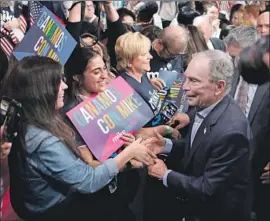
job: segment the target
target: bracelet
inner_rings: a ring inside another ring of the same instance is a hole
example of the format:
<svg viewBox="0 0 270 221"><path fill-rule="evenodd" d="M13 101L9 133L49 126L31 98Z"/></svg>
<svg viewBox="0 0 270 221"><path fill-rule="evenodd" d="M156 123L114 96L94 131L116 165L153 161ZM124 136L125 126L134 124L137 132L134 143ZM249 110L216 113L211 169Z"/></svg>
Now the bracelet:
<svg viewBox="0 0 270 221"><path fill-rule="evenodd" d="M171 128L169 126L165 126L166 130L165 128L165 137L171 137Z"/></svg>

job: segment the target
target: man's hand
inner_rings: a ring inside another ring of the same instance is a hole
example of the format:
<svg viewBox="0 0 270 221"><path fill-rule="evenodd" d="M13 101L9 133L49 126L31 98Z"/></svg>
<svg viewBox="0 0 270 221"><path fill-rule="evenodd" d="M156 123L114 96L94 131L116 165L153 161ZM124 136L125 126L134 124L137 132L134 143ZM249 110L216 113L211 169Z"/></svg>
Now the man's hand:
<svg viewBox="0 0 270 221"><path fill-rule="evenodd" d="M170 128L171 132L171 138L178 139L182 138L181 137L181 135L178 130L174 128Z"/></svg>
<svg viewBox="0 0 270 221"><path fill-rule="evenodd" d="M128 152L130 156L132 156L131 158L140 162L141 162L146 165L152 165L154 164L154 160L156 157L156 155L143 143L143 139L141 138L139 138L130 145L126 147L124 151Z"/></svg>
<svg viewBox="0 0 270 221"><path fill-rule="evenodd" d="M262 184L270 184L270 162L265 166L264 171L264 173L262 174L260 178L261 178L262 182Z"/></svg>
<svg viewBox="0 0 270 221"><path fill-rule="evenodd" d="M165 86L165 82L160 78L154 78L150 79L150 81L152 85L155 89L159 91L163 89Z"/></svg>
<svg viewBox="0 0 270 221"><path fill-rule="evenodd" d="M182 128L189 124L190 123L190 119L188 115L184 113L176 113L169 121L168 123L170 126L176 123L176 122L180 122L179 123L175 128L176 130L177 128L177 130Z"/></svg>
<svg viewBox="0 0 270 221"><path fill-rule="evenodd" d="M155 154L159 154L163 152L164 152L165 142L164 136L163 138L155 129L154 134L154 136L143 141L142 144L146 146Z"/></svg>
<svg viewBox="0 0 270 221"><path fill-rule="evenodd" d="M168 169L164 162L165 161L163 161L159 159L155 159L155 164L151 166L148 167L148 174L151 176L155 177L159 179L163 179L163 177Z"/></svg>

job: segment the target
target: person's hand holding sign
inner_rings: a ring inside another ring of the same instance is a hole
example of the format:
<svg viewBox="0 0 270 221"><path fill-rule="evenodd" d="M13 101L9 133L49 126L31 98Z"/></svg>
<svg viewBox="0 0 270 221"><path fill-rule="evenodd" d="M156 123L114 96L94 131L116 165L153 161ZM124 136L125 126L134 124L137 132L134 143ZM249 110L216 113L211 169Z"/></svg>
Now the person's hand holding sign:
<svg viewBox="0 0 270 221"><path fill-rule="evenodd" d="M176 125L176 124L178 125L174 128L176 129L180 129L184 127L190 123L190 119L188 115L184 113L177 113L169 120L168 125L173 126L171 125Z"/></svg>
<svg viewBox="0 0 270 221"><path fill-rule="evenodd" d="M151 78L150 81L152 85L155 89L159 91L163 89L166 85L164 81L160 78Z"/></svg>

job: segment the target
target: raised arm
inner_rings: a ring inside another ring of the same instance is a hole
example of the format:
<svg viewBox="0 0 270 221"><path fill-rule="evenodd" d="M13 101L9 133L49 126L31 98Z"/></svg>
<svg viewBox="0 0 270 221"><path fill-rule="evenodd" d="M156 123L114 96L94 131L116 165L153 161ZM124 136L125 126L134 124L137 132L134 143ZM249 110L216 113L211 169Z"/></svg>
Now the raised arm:
<svg viewBox="0 0 270 221"><path fill-rule="evenodd" d="M116 22L119 18L119 16L116 9L115 8L112 3L112 1L105 1L104 3L104 7L105 11L108 21L112 22Z"/></svg>

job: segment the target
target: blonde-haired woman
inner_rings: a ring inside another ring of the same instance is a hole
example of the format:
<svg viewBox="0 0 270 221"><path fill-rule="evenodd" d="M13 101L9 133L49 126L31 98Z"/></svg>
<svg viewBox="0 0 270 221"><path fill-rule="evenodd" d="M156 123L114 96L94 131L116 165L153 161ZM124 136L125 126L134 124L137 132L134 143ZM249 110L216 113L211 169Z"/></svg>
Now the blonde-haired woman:
<svg viewBox="0 0 270 221"><path fill-rule="evenodd" d="M150 60L152 59L152 55L150 53L151 43L149 39L143 35L137 32L133 33L129 32L118 38L116 44L115 48L117 63L117 68L121 76L130 84L150 106L154 113L159 110L160 107L159 96L157 92L153 87L151 83L147 77L146 72L150 71Z"/></svg>
<svg viewBox="0 0 270 221"><path fill-rule="evenodd" d="M244 9L241 9L233 13L232 19L231 24L232 22L232 25L236 26L240 26L244 24L244 16L245 12Z"/></svg>
<svg viewBox="0 0 270 221"><path fill-rule="evenodd" d="M116 44L115 48L117 63L117 68L120 74L129 84L145 101L150 107L155 115L159 113L161 106L161 101L158 92L152 85L146 74L146 72L150 71L150 60L152 59L152 55L150 53L151 43L149 39L145 36L137 32L133 33L129 32L118 38ZM180 135L178 131L166 125L163 125L155 127L149 128L144 128L138 131L136 136L151 136L155 135L154 131L156 131L163 136L169 133L172 137L176 138ZM146 126L151 126L151 120Z"/></svg>

